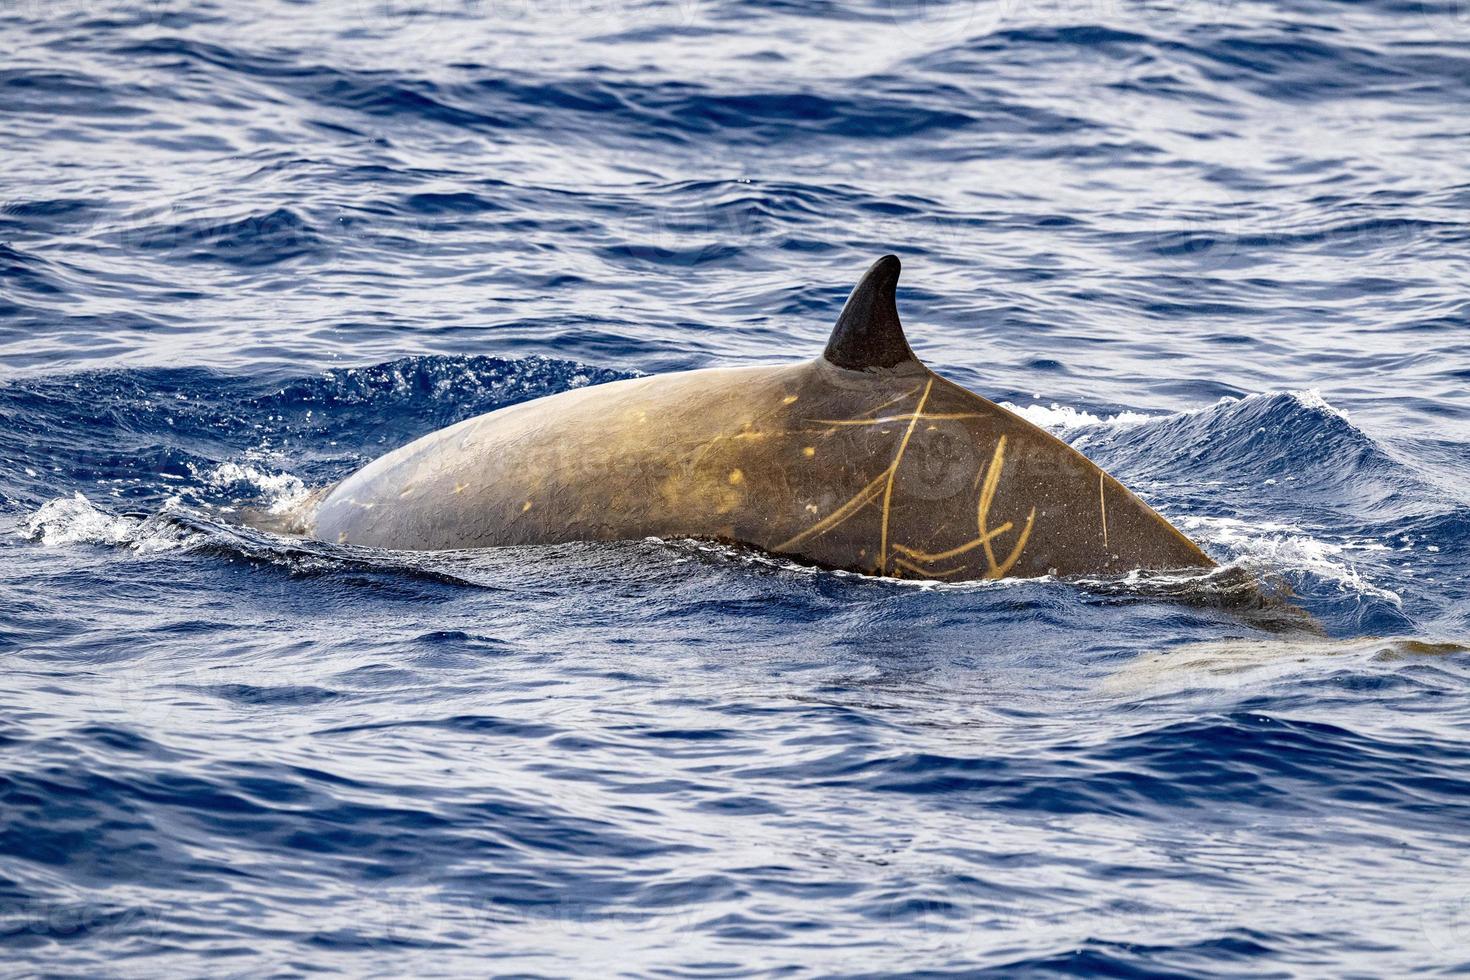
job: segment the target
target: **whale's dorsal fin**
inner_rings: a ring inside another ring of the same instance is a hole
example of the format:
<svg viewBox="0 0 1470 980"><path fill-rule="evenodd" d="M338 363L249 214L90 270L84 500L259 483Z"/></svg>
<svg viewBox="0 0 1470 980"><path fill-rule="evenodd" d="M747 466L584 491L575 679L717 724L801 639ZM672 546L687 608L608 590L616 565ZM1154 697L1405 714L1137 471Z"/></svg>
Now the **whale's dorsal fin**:
<svg viewBox="0 0 1470 980"><path fill-rule="evenodd" d="M917 359L908 345L896 310L896 286L901 268L900 260L895 255L885 255L873 263L852 292L838 318L824 353L825 359L837 366L853 370L889 368Z"/></svg>

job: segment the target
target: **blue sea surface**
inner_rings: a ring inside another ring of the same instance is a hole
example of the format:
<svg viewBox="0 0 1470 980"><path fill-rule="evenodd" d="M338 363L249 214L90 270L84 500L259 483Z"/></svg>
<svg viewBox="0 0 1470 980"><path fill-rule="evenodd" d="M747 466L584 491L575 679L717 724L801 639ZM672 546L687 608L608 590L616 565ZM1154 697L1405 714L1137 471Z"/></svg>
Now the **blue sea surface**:
<svg viewBox="0 0 1470 980"><path fill-rule="evenodd" d="M806 0L344 0L332 3L21 0L0 13L0 976L817 976L1400 977L1470 973L1470 13L1462 0ZM648 541L432 554L367 552L278 536L239 524L245 508L280 509L418 435L498 407L637 374L812 358L866 264L888 251L906 263L899 299L912 345L935 370L1057 432L1135 490L1229 567L1290 587L1327 636L1269 629L1212 588L1150 581L906 583L821 571L712 542Z"/></svg>

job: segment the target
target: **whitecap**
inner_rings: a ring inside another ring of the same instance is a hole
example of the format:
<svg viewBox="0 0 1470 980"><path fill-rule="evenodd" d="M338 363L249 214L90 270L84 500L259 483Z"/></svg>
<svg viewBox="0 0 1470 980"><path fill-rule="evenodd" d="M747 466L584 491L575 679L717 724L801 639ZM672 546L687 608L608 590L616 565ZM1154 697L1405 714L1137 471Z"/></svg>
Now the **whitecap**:
<svg viewBox="0 0 1470 980"><path fill-rule="evenodd" d="M71 496L57 498L43 505L21 523L20 530L25 537L50 547L85 544L126 547L141 553L168 551L192 545L201 539L201 535L165 518L178 507L174 501L167 502L158 516L142 519L112 514L98 508L79 491Z"/></svg>
<svg viewBox="0 0 1470 980"><path fill-rule="evenodd" d="M1310 389L1252 393L1243 397L1224 396L1212 403L1172 413L1151 414L1127 410L1109 415L1101 415L1054 401L1047 405L1038 403L1022 406L1009 402L1000 403L1003 408L1056 435L1087 427L1129 428L1142 424L1160 422L1227 410L1238 405L1248 405L1260 400L1286 395L1308 410L1324 413L1352 425L1351 418L1345 410L1333 405L1315 387Z"/></svg>
<svg viewBox="0 0 1470 980"><path fill-rule="evenodd" d="M1203 516L1182 516L1175 521L1179 526L1197 540L1233 552L1241 564L1266 566L1275 571L1294 571L1308 573L1335 583L1345 591L1380 598L1402 607L1402 598L1398 593L1368 581L1354 565L1344 557L1349 550L1366 550L1362 544L1328 542L1314 536L1300 528L1289 524Z"/></svg>
<svg viewBox="0 0 1470 980"><path fill-rule="evenodd" d="M203 473L195 468L195 477L220 490L240 484L248 485L265 498L267 512L274 515L282 515L290 513L303 504L311 494L301 479L286 473L270 473L247 463L225 462Z"/></svg>
<svg viewBox="0 0 1470 980"><path fill-rule="evenodd" d="M1166 417L1128 411L1104 417L1074 407L1052 402L1049 406L1036 403L1022 407L1009 402L1001 402L1001 407L1054 434L1059 434L1083 427L1098 426L1110 426L1125 427Z"/></svg>

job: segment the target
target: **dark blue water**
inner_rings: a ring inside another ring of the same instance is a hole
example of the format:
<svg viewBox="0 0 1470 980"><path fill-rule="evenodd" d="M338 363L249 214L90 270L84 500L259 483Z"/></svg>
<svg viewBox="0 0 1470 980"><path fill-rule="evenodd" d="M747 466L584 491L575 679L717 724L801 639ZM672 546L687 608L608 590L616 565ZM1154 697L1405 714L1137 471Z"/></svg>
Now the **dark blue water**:
<svg viewBox="0 0 1470 980"><path fill-rule="evenodd" d="M637 0L211 3L31 0L0 9L0 975L755 975L1402 976L1470 966L1470 146L1470 16L1461 0L1247 3ZM914 347L941 373L1024 412L1093 456L1227 563L1288 584L1329 638L1273 633L1214 594L1154 582L915 585L831 574L700 542L640 542L438 555L360 553L238 528L242 507L280 507L414 437L491 408L634 374L813 357L857 274L887 250L906 261L900 300Z"/></svg>

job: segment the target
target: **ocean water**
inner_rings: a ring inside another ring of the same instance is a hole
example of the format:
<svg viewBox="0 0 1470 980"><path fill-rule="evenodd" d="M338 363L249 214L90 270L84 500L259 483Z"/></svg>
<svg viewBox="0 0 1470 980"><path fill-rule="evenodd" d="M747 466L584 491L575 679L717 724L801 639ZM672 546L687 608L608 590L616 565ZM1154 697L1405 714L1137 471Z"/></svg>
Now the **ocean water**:
<svg viewBox="0 0 1470 980"><path fill-rule="evenodd" d="M358 0L333 3L25 0L0 6L0 976L586 975L1409 976L1470 971L1470 14L1463 1L830 0ZM1266 629L1210 583L1011 581L952 587L829 573L710 543L649 541L429 555L358 552L241 528L243 507L280 508L416 436L496 407L640 373L789 361L816 355L848 290L871 259L891 250L906 262L899 300L914 348L938 371L1027 415L1088 453L1228 564L1289 588L1326 636Z"/></svg>

